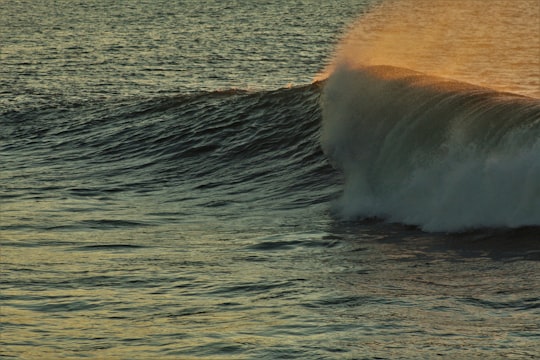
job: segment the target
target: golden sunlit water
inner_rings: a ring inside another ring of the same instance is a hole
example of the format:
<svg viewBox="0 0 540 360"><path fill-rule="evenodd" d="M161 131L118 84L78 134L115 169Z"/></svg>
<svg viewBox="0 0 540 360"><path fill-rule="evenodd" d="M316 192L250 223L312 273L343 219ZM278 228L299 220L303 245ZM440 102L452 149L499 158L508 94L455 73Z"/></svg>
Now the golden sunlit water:
<svg viewBox="0 0 540 360"><path fill-rule="evenodd" d="M532 359L540 353L540 227L540 92L539 88L540 10L539 1L355 0L334 1L102 0L2 0L0 4L0 359Z"/></svg>

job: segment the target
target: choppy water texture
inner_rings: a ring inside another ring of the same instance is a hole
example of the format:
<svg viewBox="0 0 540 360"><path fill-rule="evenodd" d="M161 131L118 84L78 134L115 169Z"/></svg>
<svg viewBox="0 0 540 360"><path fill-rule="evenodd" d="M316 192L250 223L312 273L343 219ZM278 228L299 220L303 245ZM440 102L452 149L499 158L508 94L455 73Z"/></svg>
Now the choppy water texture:
<svg viewBox="0 0 540 360"><path fill-rule="evenodd" d="M540 353L540 117L538 53L540 49L540 5L537 1L483 2L409 1L238 1L234 2L204 1L5 1L0 3L0 253L0 359L106 358L163 359L303 359L536 358ZM417 49L400 47L415 38ZM474 31L461 32L467 23L474 25ZM504 34L504 41L494 42L494 34ZM494 28L492 13L501 19ZM516 56L504 58L506 48Z"/></svg>

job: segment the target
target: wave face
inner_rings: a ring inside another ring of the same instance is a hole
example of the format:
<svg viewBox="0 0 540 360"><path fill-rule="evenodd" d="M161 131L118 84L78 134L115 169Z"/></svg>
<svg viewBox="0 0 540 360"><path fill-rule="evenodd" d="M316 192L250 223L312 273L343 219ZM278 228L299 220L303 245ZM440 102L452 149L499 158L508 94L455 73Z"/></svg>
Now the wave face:
<svg viewBox="0 0 540 360"><path fill-rule="evenodd" d="M345 175L344 193L336 205L338 213L346 217L381 217L392 221L417 225L427 231L457 231L482 227L516 227L540 224L540 102L536 99L502 92L432 76L401 68L386 66L354 68L343 66L335 71L328 80L322 98L323 116L322 147L337 168L341 168Z"/></svg>
<svg viewBox="0 0 540 360"><path fill-rule="evenodd" d="M11 110L0 115L3 120L4 166L0 179L6 186L0 197L10 201L16 209L37 193L40 198L54 200L74 197L108 199L112 194L136 198L148 196L172 207L171 212L182 214L183 218L221 215L232 218L245 218L247 213L264 218L268 211L300 209L325 203L339 193L339 186L332 184L336 175L320 148L319 137L321 114L319 105L320 83L287 89L253 92L237 90L221 91L124 101L108 101L24 110ZM28 225L42 227L43 222ZM164 204L156 212L164 212ZM88 223L81 219L81 227Z"/></svg>

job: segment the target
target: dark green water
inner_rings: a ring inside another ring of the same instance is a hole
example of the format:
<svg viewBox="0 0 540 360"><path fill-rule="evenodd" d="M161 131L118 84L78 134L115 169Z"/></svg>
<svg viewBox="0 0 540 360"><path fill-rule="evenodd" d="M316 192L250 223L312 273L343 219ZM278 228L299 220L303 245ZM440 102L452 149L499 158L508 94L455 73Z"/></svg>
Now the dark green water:
<svg viewBox="0 0 540 360"><path fill-rule="evenodd" d="M347 26L371 9L369 1L54 1L0 1L0 359L96 358L101 359L360 359L503 358L532 359L539 354L540 258L538 222L516 228L482 228L460 232L424 232L418 228L370 218L345 219L334 211L347 179L331 166L320 145L324 83L311 84L313 78L331 61L335 46ZM530 196L538 201L537 167L530 166Z"/></svg>

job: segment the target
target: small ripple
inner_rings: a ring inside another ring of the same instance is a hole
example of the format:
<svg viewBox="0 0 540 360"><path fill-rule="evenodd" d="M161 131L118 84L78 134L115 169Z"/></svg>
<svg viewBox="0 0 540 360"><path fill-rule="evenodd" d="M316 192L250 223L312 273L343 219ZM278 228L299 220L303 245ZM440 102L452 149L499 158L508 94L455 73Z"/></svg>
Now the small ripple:
<svg viewBox="0 0 540 360"><path fill-rule="evenodd" d="M87 251L106 250L134 250L147 248L147 246L136 245L130 244L94 244L92 245L87 245L76 247L75 250Z"/></svg>
<svg viewBox="0 0 540 360"><path fill-rule="evenodd" d="M266 293L271 290L278 288L288 287L293 285L293 282L289 281L284 282L270 283L249 283L233 285L219 288L211 292L211 294L242 294L244 295L249 294L253 294Z"/></svg>
<svg viewBox="0 0 540 360"><path fill-rule="evenodd" d="M125 220L118 220L101 219L97 220L85 220L80 223L88 226L92 228L103 229L119 228L130 227L134 227L151 226L151 224L145 222Z"/></svg>
<svg viewBox="0 0 540 360"><path fill-rule="evenodd" d="M527 310L536 309L540 308L540 298L531 298L523 299L516 301L498 301L483 299L469 297L462 300L465 303L484 308L497 309L506 309Z"/></svg>
<svg viewBox="0 0 540 360"><path fill-rule="evenodd" d="M339 244L339 239L327 238L323 237L323 239L317 236L311 237L313 236L307 235L303 240L301 234L295 234L293 239L283 239L284 235L264 237L260 239L261 241L255 244L249 244L246 248L250 250L272 251L283 250L288 250L295 249L300 247L305 248L333 248Z"/></svg>

